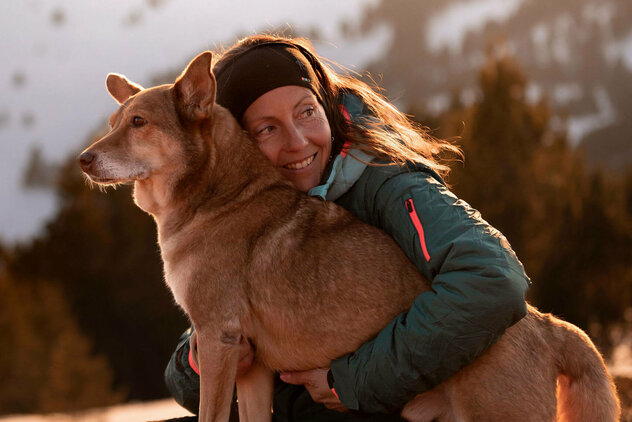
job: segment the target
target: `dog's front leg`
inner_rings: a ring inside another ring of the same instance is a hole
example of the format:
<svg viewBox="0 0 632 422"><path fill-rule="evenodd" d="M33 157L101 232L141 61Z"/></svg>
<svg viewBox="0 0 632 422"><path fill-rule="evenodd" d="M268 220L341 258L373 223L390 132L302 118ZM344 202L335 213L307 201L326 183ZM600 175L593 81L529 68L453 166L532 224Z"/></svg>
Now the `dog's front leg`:
<svg viewBox="0 0 632 422"><path fill-rule="evenodd" d="M272 371L255 362L247 373L237 379L237 394L240 422L267 422L271 421L271 413L274 389L273 384L274 383Z"/></svg>
<svg viewBox="0 0 632 422"><path fill-rule="evenodd" d="M199 422L228 422L235 383L235 379L239 354L239 334L228 334L219 330L200 330L196 327L198 339L198 357L200 373L200 401Z"/></svg>

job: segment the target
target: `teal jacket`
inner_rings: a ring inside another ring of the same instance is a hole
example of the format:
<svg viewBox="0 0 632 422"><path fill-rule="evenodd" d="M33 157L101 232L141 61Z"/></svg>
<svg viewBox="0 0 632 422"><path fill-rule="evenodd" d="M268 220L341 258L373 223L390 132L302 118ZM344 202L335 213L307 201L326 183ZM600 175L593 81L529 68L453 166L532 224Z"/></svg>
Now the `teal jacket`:
<svg viewBox="0 0 632 422"><path fill-rule="evenodd" d="M479 213L453 195L434 171L422 165L366 165L353 157L369 163L373 158L352 149L337 156L325 183L310 190L308 194L334 201L367 223L380 228L390 234L423 275L432 282L432 290L422 293L407 312L402 313L357 351L334 360L331 365L335 389L343 405L349 409L362 413L386 413L394 416L376 416L369 420L400 420L394 414L415 396L441 383L472 361L496 341L506 329L526 315L525 295L530 283L522 265L502 234L482 219ZM278 382L275 397L275 421L355 420L353 414L338 414L312 402L304 388ZM361 121L366 114L358 97L347 95L341 99L352 120ZM184 388L172 385L179 374L173 374L175 366L185 367L187 363L175 365L176 351L165 375L170 389L177 398Z"/></svg>

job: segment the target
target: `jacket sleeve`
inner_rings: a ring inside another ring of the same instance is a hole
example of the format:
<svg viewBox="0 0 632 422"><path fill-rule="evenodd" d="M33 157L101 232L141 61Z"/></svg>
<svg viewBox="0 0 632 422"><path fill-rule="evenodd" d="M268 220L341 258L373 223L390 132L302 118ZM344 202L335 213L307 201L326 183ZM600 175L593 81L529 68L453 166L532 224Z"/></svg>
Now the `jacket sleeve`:
<svg viewBox="0 0 632 422"><path fill-rule="evenodd" d="M199 412L200 386L200 380L199 376L191 367L188 360L189 354L189 340L191 336L193 327L183 333L180 338L175 352L173 353L164 373L165 381L167 388L178 404L195 414Z"/></svg>
<svg viewBox="0 0 632 422"><path fill-rule="evenodd" d="M361 346L356 352L337 359L331 365L335 389L343 405L350 409L368 413L391 412L400 408L418 394L435 387L472 361L497 340L507 328L526 315L525 293L530 283L522 266L503 235L482 219L479 213L453 195L447 188L428 173L418 171L398 174L370 188L367 183L362 194L367 215L363 219L389 233L432 285L432 290L419 295L410 310L401 314L380 332L377 337Z"/></svg>

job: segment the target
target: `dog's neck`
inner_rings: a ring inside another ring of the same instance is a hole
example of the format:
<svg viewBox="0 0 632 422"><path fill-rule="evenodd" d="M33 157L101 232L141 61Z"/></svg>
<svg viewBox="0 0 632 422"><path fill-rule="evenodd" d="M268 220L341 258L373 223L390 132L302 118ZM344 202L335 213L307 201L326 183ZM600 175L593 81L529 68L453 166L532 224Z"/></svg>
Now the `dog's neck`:
<svg viewBox="0 0 632 422"><path fill-rule="evenodd" d="M167 186L167 178L163 175L156 175L149 178L135 181L134 184L134 201L138 207L150 214L157 219L164 214L165 210L169 208L169 202L170 195Z"/></svg>
<svg viewBox="0 0 632 422"><path fill-rule="evenodd" d="M200 213L222 212L226 207L233 206L237 200L245 200L268 186L275 184L292 185L273 166L253 143L228 111L221 107L215 106L213 118L199 123L196 135L202 138L201 149L191 156L186 164L186 169L175 177L164 174L159 174L143 181L136 181L134 194L137 205L155 217L161 238L178 231Z"/></svg>

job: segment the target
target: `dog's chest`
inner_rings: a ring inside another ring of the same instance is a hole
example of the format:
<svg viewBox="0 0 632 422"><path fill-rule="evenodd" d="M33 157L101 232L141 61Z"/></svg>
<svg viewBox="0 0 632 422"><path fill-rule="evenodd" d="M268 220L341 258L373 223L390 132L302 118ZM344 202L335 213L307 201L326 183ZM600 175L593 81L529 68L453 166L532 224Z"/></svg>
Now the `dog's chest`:
<svg viewBox="0 0 632 422"><path fill-rule="evenodd" d="M225 297L226 292L221 281L227 279L226 274L231 274L230 280L234 282L234 268L240 260L232 254L233 248L220 247L214 239L216 232L197 225L191 225L189 229L178 233L167 238L159 236L159 241L164 267L165 282L170 289L177 304L190 315L202 303L210 303L219 296Z"/></svg>
<svg viewBox="0 0 632 422"><path fill-rule="evenodd" d="M172 263L165 261L164 266L165 276L165 280L172 293L177 304L186 310L187 309L186 298L193 279L193 271L190 264L185 257L183 261Z"/></svg>
<svg viewBox="0 0 632 422"><path fill-rule="evenodd" d="M172 293L177 304L187 311L187 306L186 299L195 277L196 255L191 253L186 253L185 249L182 244L177 238L164 241L160 241L161 253L164 264L164 269L165 281Z"/></svg>

